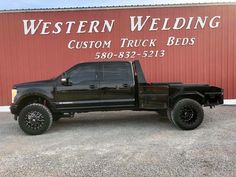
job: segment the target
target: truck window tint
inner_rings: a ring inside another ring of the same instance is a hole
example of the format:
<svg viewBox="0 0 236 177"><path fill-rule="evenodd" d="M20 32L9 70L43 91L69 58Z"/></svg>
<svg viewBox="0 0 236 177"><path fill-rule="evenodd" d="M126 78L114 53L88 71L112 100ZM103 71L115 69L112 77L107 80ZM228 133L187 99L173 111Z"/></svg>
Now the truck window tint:
<svg viewBox="0 0 236 177"><path fill-rule="evenodd" d="M95 81L96 79L96 65L94 64L84 64L80 65L70 72L69 71L69 76L73 84L77 84L91 81Z"/></svg>
<svg viewBox="0 0 236 177"><path fill-rule="evenodd" d="M102 75L103 81L132 81L132 73L130 63L123 63L115 62L113 63L104 63L102 66Z"/></svg>

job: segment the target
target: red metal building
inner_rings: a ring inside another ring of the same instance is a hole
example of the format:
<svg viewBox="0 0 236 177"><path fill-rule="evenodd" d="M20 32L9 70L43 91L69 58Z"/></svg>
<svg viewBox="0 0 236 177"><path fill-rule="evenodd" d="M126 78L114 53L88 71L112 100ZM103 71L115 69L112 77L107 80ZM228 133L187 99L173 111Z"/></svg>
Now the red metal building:
<svg viewBox="0 0 236 177"><path fill-rule="evenodd" d="M142 6L120 7L61 9L50 9L3 11L0 12L0 105L9 105L11 100L11 88L14 83L24 82L50 78L58 75L68 68L77 63L92 60L130 60L139 59L146 75L146 79L150 82L181 81L187 83L207 83L225 88L225 98L236 99L236 3L228 3L226 4L203 4L156 6Z"/></svg>

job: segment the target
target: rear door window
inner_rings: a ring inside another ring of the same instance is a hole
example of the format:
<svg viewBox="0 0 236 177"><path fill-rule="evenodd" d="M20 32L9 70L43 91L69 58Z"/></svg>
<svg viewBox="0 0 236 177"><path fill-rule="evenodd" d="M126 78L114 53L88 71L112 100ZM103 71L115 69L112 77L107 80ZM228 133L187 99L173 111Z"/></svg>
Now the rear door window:
<svg viewBox="0 0 236 177"><path fill-rule="evenodd" d="M106 63L102 63L102 79L103 81L112 82L118 81L121 82L132 82L133 80L131 66L131 64L127 62L110 62Z"/></svg>

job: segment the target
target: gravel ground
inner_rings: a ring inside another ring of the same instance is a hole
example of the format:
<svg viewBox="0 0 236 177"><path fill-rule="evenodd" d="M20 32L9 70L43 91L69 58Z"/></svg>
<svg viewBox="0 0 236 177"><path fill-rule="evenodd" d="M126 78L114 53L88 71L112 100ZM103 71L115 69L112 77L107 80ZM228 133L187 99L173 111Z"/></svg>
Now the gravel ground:
<svg viewBox="0 0 236 177"><path fill-rule="evenodd" d="M220 177L232 176L236 176L236 106L219 106L214 109L205 108L205 118L203 124L195 130L191 131L183 131L176 128L165 118L160 118L155 112L134 112L130 111L85 113L77 115L75 119L63 119L53 124L52 128L43 135L35 136L30 136L23 133L16 122L9 113L0 113L0 176L27 176L31 177L36 176L106 176L110 177L115 176L121 177L126 176L184 176L188 177L195 176L216 176Z"/></svg>

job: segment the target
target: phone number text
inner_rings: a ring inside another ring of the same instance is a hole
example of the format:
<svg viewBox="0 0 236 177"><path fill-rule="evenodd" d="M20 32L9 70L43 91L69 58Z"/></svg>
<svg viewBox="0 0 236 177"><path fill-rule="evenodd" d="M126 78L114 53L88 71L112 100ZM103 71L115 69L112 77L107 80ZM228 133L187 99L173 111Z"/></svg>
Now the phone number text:
<svg viewBox="0 0 236 177"><path fill-rule="evenodd" d="M131 51L122 51L117 53L111 52L96 52L95 59L110 59L114 58L123 59L130 59L143 58L161 58L165 56L165 50L151 50L147 51L144 51L140 53L141 52Z"/></svg>

